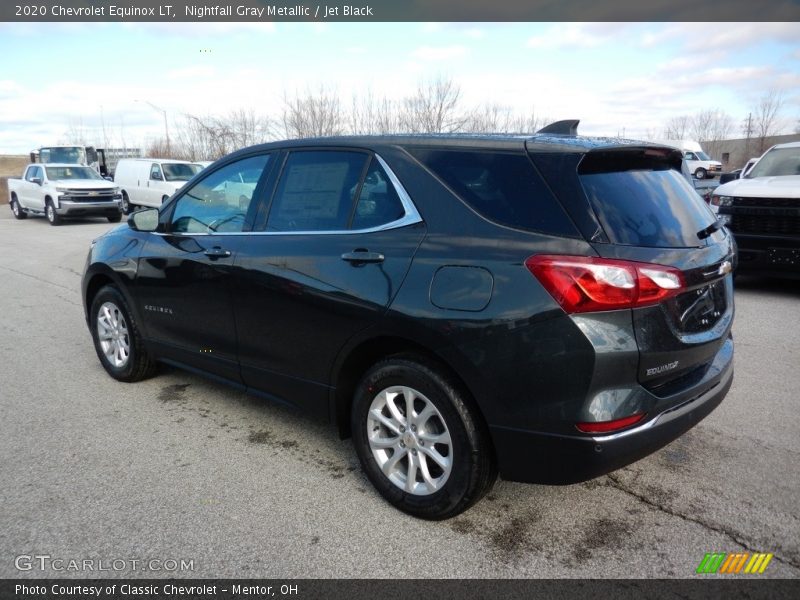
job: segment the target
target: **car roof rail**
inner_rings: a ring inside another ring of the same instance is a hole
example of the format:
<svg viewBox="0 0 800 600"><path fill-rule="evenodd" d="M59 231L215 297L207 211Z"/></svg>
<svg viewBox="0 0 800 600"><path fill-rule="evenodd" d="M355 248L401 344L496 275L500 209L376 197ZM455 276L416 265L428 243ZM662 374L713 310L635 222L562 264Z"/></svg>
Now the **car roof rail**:
<svg viewBox="0 0 800 600"><path fill-rule="evenodd" d="M562 120L554 122L537 131L537 134L555 134L562 135L577 136L577 129L580 121L577 119L569 119L567 120Z"/></svg>

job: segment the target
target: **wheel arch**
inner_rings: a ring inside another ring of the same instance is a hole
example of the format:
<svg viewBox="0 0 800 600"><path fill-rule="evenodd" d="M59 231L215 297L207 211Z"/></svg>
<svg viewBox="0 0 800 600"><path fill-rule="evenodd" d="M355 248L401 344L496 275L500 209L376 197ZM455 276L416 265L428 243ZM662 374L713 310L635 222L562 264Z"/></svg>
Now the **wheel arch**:
<svg viewBox="0 0 800 600"><path fill-rule="evenodd" d="M341 353L332 380L330 407L331 420L335 423L342 439L351 437L350 414L356 386L366 371L376 363L391 356L412 354L421 358L444 373L459 390L467 403L488 433L488 423L478 400L473 393L469 384L470 377L463 375L464 371L458 368L441 354L418 342L394 333L381 333L360 341Z"/></svg>
<svg viewBox="0 0 800 600"><path fill-rule="evenodd" d="M101 263L97 263L89 269L84 277L83 291L84 311L87 324L89 323L89 314L92 302L94 298L102 287L106 285L112 285L116 287L123 296L134 318L139 323L143 323L140 315L127 286L119 275L106 265Z"/></svg>

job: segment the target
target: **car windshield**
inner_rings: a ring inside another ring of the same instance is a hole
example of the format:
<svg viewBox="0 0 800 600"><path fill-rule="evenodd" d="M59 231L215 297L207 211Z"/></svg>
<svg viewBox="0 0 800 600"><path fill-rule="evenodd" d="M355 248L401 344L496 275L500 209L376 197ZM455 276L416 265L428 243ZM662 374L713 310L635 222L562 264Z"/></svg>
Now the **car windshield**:
<svg viewBox="0 0 800 600"><path fill-rule="evenodd" d="M774 148L768 151L752 168L745 176L747 178L778 176L800 175L800 147L785 147L783 148Z"/></svg>
<svg viewBox="0 0 800 600"><path fill-rule="evenodd" d="M40 162L45 163L69 163L86 164L86 155L84 147L53 147L40 149Z"/></svg>
<svg viewBox="0 0 800 600"><path fill-rule="evenodd" d="M104 180L93 168L80 166L68 166L58 167L48 166L46 169L47 175L50 180L88 179L97 180Z"/></svg>
<svg viewBox="0 0 800 600"><path fill-rule="evenodd" d="M695 154L697 158L697 159L706 161L711 160L710 158L705 152L701 151L696 151Z"/></svg>
<svg viewBox="0 0 800 600"><path fill-rule="evenodd" d="M187 163L162 163L162 167L164 175L166 181L187 181L203 169L199 165Z"/></svg>

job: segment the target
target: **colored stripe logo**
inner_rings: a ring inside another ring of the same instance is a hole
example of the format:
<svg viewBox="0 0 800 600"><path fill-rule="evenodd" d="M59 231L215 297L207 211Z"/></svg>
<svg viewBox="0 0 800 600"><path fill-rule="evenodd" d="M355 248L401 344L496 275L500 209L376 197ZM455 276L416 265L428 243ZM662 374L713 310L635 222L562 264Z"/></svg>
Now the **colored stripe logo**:
<svg viewBox="0 0 800 600"><path fill-rule="evenodd" d="M747 574L762 574L773 557L773 553L706 553L696 570L696 574L738 574L742 573Z"/></svg>

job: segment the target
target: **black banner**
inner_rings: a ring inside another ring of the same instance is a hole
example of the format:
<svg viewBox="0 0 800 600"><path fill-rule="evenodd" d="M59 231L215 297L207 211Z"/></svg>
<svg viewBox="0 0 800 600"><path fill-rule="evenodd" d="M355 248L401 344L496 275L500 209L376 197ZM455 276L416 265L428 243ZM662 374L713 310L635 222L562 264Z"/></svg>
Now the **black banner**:
<svg viewBox="0 0 800 600"><path fill-rule="evenodd" d="M503 0L492 2L481 0L335 0L287 2L275 2L268 0L209 1L205 0L48 0L14 1L4 0L0 5L0 21L39 22L190 22L195 21L256 22L301 21L329 22L344 21L354 22L427 21L443 22L630 21L673 22L693 21L718 23L728 21L800 21L800 0L730 0L724 3L712 0Z"/></svg>
<svg viewBox="0 0 800 600"><path fill-rule="evenodd" d="M549 600L578 597L641 600L652 598L672 598L693 599L724 598L728 600L736 598L762 599L800 597L800 580L783 580L755 578L710 579L700 577L687 580L301 580L281 579L259 580L165 580L151 579L129 580L100 579L94 580L56 579L0 580L0 598L7 600L35 599L40 600L84 600L91 599L114 600L128 599L151 600L188 599L199 600L286 599L309 600L365 600L454 599L465 600L490 598L517 599L545 598Z"/></svg>

